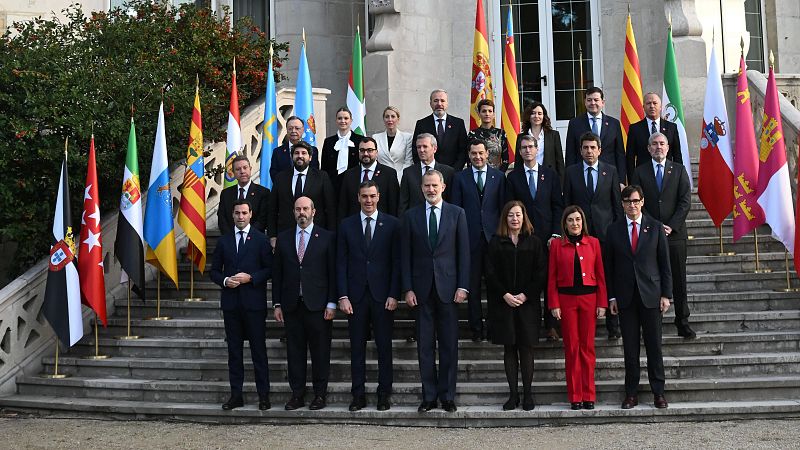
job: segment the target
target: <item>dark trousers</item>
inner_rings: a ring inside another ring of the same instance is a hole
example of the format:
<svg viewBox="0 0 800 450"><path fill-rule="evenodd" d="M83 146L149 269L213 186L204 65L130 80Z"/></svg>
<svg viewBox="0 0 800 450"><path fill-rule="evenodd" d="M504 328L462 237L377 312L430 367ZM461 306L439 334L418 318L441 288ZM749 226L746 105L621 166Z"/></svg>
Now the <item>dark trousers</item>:
<svg viewBox="0 0 800 450"><path fill-rule="evenodd" d="M371 328L375 341L378 354L378 393L391 394L393 381L392 352L393 312L385 309L385 300L381 302L375 301L368 288L364 296L358 303L353 303L353 313L349 318L348 326L349 330L351 350L351 373L352 385L351 392L353 396L360 396L365 394L366 369L366 345L369 338Z"/></svg>
<svg viewBox="0 0 800 450"><path fill-rule="evenodd" d="M620 327L620 319L619 315L606 314L605 322L605 326L607 331L609 335L619 333L621 334ZM602 240L600 243L604 249L604 243Z"/></svg>
<svg viewBox="0 0 800 450"><path fill-rule="evenodd" d="M665 376L662 353L662 316L659 308L646 308L642 302L638 290L635 289L632 301L627 307L619 309L619 319L624 351L625 375L625 385L626 395L631 396L637 395L640 378L640 340L643 336L647 359L648 378L653 394L664 395Z"/></svg>
<svg viewBox="0 0 800 450"><path fill-rule="evenodd" d="M545 289L541 290L543 291L544 309L543 308L544 314L543 313L544 324L546 329L555 329L559 328L559 322L550 312L550 305L549 305L547 289L545 283ZM549 273L549 250L546 244L547 242L546 240L542 241L545 254L545 266L543 270L545 274Z"/></svg>
<svg viewBox="0 0 800 450"><path fill-rule="evenodd" d="M481 287L484 271L485 273L485 256L488 245L483 233L481 233L478 245L471 250L470 281L470 292L468 296L468 320L470 330L474 333L483 333L482 301Z"/></svg>
<svg viewBox="0 0 800 450"><path fill-rule="evenodd" d="M673 299L675 311L675 324L679 330L689 324L688 320L690 313L687 296L686 277L687 245L686 240L669 241L669 255L673 284Z"/></svg>
<svg viewBox="0 0 800 450"><path fill-rule="evenodd" d="M449 299L446 303L441 302L434 286L427 298L422 301L416 308L418 360L423 391L423 400L430 402L438 400L445 401L454 401L456 385L458 357L458 305ZM436 354L437 342L439 353L439 367L437 373L436 362Z"/></svg>
<svg viewBox="0 0 800 450"><path fill-rule="evenodd" d="M324 311L309 311L301 300L293 312L284 312L284 317L286 329L287 359L289 384L294 397L303 397L305 393L307 358L307 352L311 353L312 373L312 381L314 394L318 396L326 396L330 369L330 360L332 329L332 321L324 320Z"/></svg>
<svg viewBox="0 0 800 450"><path fill-rule="evenodd" d="M260 397L268 395L270 390L266 344L266 310L254 311L244 310L240 305L236 308L231 310L223 310L223 315L228 353L229 382L232 395L242 395L244 377L243 344L245 337L249 342L250 351L254 368L256 389Z"/></svg>

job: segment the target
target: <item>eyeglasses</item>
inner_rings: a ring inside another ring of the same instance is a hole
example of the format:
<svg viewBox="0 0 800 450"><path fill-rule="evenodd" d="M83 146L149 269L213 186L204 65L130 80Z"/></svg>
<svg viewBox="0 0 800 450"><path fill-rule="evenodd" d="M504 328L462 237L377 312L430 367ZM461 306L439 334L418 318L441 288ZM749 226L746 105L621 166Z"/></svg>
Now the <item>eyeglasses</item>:
<svg viewBox="0 0 800 450"><path fill-rule="evenodd" d="M370 153L375 152L378 150L375 148L360 148L359 151L361 153Z"/></svg>
<svg viewBox="0 0 800 450"><path fill-rule="evenodd" d="M621 202L626 205L633 205L633 206L641 204L643 200L641 199L628 199Z"/></svg>

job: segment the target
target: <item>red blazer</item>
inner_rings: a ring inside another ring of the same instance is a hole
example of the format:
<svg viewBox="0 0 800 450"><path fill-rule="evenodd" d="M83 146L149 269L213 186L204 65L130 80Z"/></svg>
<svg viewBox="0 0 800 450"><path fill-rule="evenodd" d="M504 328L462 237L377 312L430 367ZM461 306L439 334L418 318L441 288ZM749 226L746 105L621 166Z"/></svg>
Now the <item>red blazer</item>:
<svg viewBox="0 0 800 450"><path fill-rule="evenodd" d="M583 284L589 286L597 286L596 294L596 307L607 308L608 304L604 269L599 241L591 236L584 236L579 244L573 244L566 238L556 239L552 241L549 251L548 302L551 309L560 308L559 287L572 287L574 280L574 257L576 249L580 258L581 269L583 274Z"/></svg>

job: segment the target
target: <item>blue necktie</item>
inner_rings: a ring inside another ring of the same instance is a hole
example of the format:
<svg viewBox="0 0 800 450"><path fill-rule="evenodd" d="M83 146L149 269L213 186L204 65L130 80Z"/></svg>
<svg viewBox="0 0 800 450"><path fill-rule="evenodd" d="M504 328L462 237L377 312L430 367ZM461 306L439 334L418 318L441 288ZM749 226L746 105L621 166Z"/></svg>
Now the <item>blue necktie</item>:
<svg viewBox="0 0 800 450"><path fill-rule="evenodd" d="M656 181L659 192L663 191L662 190L663 174L662 169L662 165L657 163Z"/></svg>
<svg viewBox="0 0 800 450"><path fill-rule="evenodd" d="M528 178L529 188L532 199L534 199L535 201L537 189L536 182L535 171L531 169L532 170L528 170Z"/></svg>
<svg viewBox="0 0 800 450"><path fill-rule="evenodd" d="M598 128L597 127L597 122L598 118L597 117L593 117L591 118L592 122L592 133L599 136Z"/></svg>

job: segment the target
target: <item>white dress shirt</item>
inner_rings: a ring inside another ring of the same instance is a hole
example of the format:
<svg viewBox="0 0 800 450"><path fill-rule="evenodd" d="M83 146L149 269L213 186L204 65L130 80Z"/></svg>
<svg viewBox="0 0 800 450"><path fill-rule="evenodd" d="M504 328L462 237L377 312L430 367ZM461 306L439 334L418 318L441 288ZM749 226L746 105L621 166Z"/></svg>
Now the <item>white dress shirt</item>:
<svg viewBox="0 0 800 450"><path fill-rule="evenodd" d="M235 248L238 249L239 247L240 240L246 240L249 234L250 230L250 224L249 224L242 229L241 230L235 227ZM223 286L227 286L227 280L231 277L225 277L223 280ZM243 235L240 235L240 231L244 231ZM247 186L249 187L250 182Z"/></svg>
<svg viewBox="0 0 800 450"><path fill-rule="evenodd" d="M295 239L295 248L296 252L299 251L300 235L301 231L305 233L304 240L306 247L306 251L307 251L311 236L312 236L314 225L312 221L304 230L298 225L296 226ZM336 303L332 302L328 302L326 306L327 309L336 309Z"/></svg>
<svg viewBox="0 0 800 450"><path fill-rule="evenodd" d="M291 188L294 194L297 195L294 191L296 185L297 179L298 174L302 174L301 185L304 191L308 173L308 167L306 167L306 169L301 172L299 171L295 168L293 170L293 174Z"/></svg>
<svg viewBox="0 0 800 450"><path fill-rule="evenodd" d="M588 121L589 125L589 131L592 131L592 128L593 118L596 118L595 122L596 124L597 130L597 134L599 137L602 131L602 111L598 116L594 116L587 112Z"/></svg>
<svg viewBox="0 0 800 450"><path fill-rule="evenodd" d="M586 185L588 178L588 168L591 167L593 170L592 176L593 186L592 192L596 192L597 187L599 171L598 172L599 164L599 159L594 165L590 166L584 161L583 160L583 165L584 185Z"/></svg>

